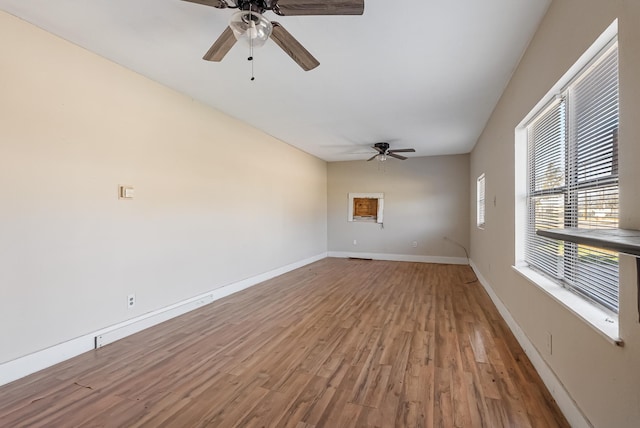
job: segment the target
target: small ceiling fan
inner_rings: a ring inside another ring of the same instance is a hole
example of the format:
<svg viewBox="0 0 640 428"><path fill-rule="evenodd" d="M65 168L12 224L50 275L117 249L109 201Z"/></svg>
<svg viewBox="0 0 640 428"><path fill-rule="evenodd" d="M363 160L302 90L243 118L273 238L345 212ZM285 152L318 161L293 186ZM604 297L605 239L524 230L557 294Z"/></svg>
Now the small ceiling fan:
<svg viewBox="0 0 640 428"><path fill-rule="evenodd" d="M415 152L415 149L411 148L401 149L397 149L389 150L389 143L384 142L375 143L372 147L379 152L366 161L371 161L377 158L380 161L385 161L388 156L391 157L402 160L406 160L408 158L396 153L411 152Z"/></svg>
<svg viewBox="0 0 640 428"><path fill-rule="evenodd" d="M250 43L251 48L261 46L270 38L301 67L306 71L314 69L319 63L282 25L275 21L270 22L262 15L266 11L272 11L278 15L283 16L312 15L362 15L364 11L364 0L182 0L223 9L239 9L232 17L228 26L202 58L208 61L220 62L238 40L243 39Z"/></svg>

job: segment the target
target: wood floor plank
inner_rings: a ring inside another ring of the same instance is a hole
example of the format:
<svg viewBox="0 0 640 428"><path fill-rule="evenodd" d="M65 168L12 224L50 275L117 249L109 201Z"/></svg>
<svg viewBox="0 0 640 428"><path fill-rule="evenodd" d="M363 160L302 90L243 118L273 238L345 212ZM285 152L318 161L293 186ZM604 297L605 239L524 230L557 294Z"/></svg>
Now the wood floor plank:
<svg viewBox="0 0 640 428"><path fill-rule="evenodd" d="M0 388L0 427L94 426L121 427L276 427L280 428L347 427L569 427L532 365L468 266L339 259L328 258L212 303L204 307Z"/></svg>

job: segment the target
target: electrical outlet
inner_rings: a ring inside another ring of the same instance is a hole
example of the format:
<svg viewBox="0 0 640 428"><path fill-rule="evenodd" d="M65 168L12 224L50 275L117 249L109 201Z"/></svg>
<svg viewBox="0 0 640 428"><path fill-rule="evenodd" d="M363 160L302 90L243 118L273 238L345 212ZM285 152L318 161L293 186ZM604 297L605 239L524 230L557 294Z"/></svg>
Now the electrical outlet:
<svg viewBox="0 0 640 428"><path fill-rule="evenodd" d="M549 355L552 355L553 348L552 345L552 335L550 332L546 332L546 350Z"/></svg>
<svg viewBox="0 0 640 428"><path fill-rule="evenodd" d="M127 307L130 309L134 307L135 305L135 294L129 294L127 298Z"/></svg>
<svg viewBox="0 0 640 428"><path fill-rule="evenodd" d="M119 199L133 199L134 195L134 190L133 186L125 185L120 185L119 188Z"/></svg>
<svg viewBox="0 0 640 428"><path fill-rule="evenodd" d="M357 245L357 239L356 241L354 238L353 243L354 246Z"/></svg>
<svg viewBox="0 0 640 428"><path fill-rule="evenodd" d="M412 241L412 247L415 248L419 245L418 244L417 241Z"/></svg>

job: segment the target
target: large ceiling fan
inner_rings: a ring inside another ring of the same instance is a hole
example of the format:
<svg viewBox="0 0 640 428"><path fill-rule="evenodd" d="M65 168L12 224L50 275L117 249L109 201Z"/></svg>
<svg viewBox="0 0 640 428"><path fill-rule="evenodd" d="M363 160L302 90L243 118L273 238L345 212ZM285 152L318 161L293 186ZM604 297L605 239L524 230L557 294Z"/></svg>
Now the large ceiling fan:
<svg viewBox="0 0 640 428"><path fill-rule="evenodd" d="M232 17L229 25L204 56L204 60L220 62L228 52L239 39L247 40L250 44L251 48L261 46L269 37L281 48L301 67L306 71L313 69L320 64L279 22L270 22L262 16L265 11L271 11L281 16L312 15L361 15L364 11L364 0L183 0L190 2L223 9L239 9Z"/></svg>
<svg viewBox="0 0 640 428"><path fill-rule="evenodd" d="M390 147L389 143L384 142L375 143L372 147L379 152L366 161L371 161L377 158L380 161L385 161L387 158L387 156L402 160L406 160L408 158L396 153L411 152L415 152L415 149L411 148L400 149L396 149L390 150L389 147Z"/></svg>

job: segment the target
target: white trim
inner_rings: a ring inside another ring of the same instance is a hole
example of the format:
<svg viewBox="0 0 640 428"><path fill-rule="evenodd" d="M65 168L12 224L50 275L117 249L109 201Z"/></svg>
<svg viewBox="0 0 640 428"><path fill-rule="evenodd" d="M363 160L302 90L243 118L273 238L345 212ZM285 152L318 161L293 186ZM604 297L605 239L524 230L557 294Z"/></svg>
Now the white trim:
<svg viewBox="0 0 640 428"><path fill-rule="evenodd" d="M592 428L593 426L584 415L569 393L538 351L512 316L507 308L494 291L490 284L482 275L474 262L470 260L470 265L474 271L480 283L487 292L494 304L521 346L541 378L547 388L555 400L571 427L576 428Z"/></svg>
<svg viewBox="0 0 640 428"><path fill-rule="evenodd" d="M185 313L242 290L327 257L327 252L245 279L227 285L143 315L105 328L10 361L0 364L0 386L61 362L145 329Z"/></svg>
<svg viewBox="0 0 640 428"><path fill-rule="evenodd" d="M51 347L2 364L0 366L0 385L3 385L23 377L59 363L88 351L94 348L94 338L92 333Z"/></svg>
<svg viewBox="0 0 640 428"><path fill-rule="evenodd" d="M415 262L428 263L445 264L468 265L468 261L466 258L456 257L430 256L395 254L373 253L351 252L342 252L330 251L327 257L344 258L357 258L379 260L394 261Z"/></svg>

